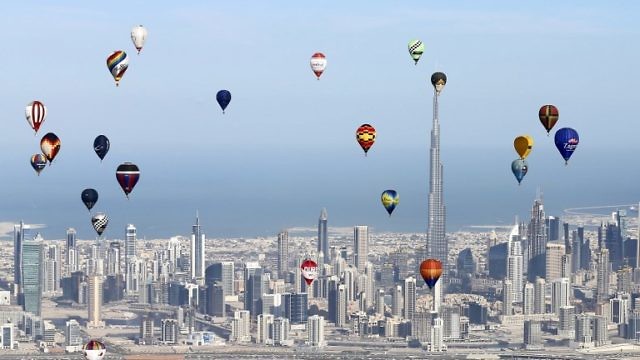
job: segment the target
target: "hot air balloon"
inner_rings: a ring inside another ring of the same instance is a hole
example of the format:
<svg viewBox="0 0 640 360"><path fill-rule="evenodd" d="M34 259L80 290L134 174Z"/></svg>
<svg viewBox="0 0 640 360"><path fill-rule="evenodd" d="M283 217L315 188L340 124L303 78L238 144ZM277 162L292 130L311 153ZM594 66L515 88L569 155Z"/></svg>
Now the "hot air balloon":
<svg viewBox="0 0 640 360"><path fill-rule="evenodd" d="M25 113L26 119L29 124L36 133L37 133L42 123L45 121L47 113L47 109L45 105L41 102L36 100L31 102L26 106Z"/></svg>
<svg viewBox="0 0 640 360"><path fill-rule="evenodd" d="M413 40L408 43L408 49L410 54L416 65L423 53L425 49L425 47L421 40Z"/></svg>
<svg viewBox="0 0 640 360"><path fill-rule="evenodd" d="M112 53L108 56L106 61L108 68L112 75L116 83L116 86L119 86L119 82L124 74L128 68L128 58L126 53L121 50L117 50Z"/></svg>
<svg viewBox="0 0 640 360"><path fill-rule="evenodd" d="M390 216L399 202L399 197L396 191L394 190L386 190L382 193L381 197L381 201L386 210Z"/></svg>
<svg viewBox="0 0 640 360"><path fill-rule="evenodd" d="M528 170L528 165L525 159L517 159L512 162L511 167L512 171L518 182L520 184L522 180L526 174Z"/></svg>
<svg viewBox="0 0 640 360"><path fill-rule="evenodd" d="M301 270L303 278L304 278L307 285L308 287L317 277L317 263L311 259L307 258L301 264Z"/></svg>
<svg viewBox="0 0 640 360"><path fill-rule="evenodd" d="M38 176L41 172L46 166L47 162L47 160L43 154L39 153L35 154L31 157L31 165L36 172L37 172Z"/></svg>
<svg viewBox="0 0 640 360"><path fill-rule="evenodd" d="M557 108L553 105L543 105L539 111L539 117L540 121L546 130L549 136L551 130L559 119L559 113Z"/></svg>
<svg viewBox="0 0 640 360"><path fill-rule="evenodd" d="M106 214L99 212L94 215L91 219L92 224L95 230L99 236L101 236L105 230L108 224L109 220Z"/></svg>
<svg viewBox="0 0 640 360"><path fill-rule="evenodd" d="M442 264L439 260L433 259L427 259L422 262L420 266L420 273L423 278L425 282L431 290L440 277L442 273Z"/></svg>
<svg viewBox="0 0 640 360"><path fill-rule="evenodd" d="M133 43L137 50L138 54L139 54L143 47L147 37L147 31L142 25L138 25L131 30L131 38Z"/></svg>
<svg viewBox="0 0 640 360"><path fill-rule="evenodd" d="M89 211L93 207L98 200L98 193L95 189L91 188L88 188L83 190L81 194L81 198L83 202Z"/></svg>
<svg viewBox="0 0 640 360"><path fill-rule="evenodd" d="M570 128L560 128L555 134L555 144L560 153L564 159L566 164L568 164L568 160L576 149L579 142L579 138L578 134L574 129Z"/></svg>
<svg viewBox="0 0 640 360"><path fill-rule="evenodd" d="M523 160L527 158L531 151L534 143L533 138L528 135L522 135L514 138L514 147L517 153Z"/></svg>
<svg viewBox="0 0 640 360"><path fill-rule="evenodd" d="M436 92L436 96L437 94L438 96L443 89L446 84L447 80L447 78L445 74L441 72L436 72L432 74L431 78L431 82Z"/></svg>
<svg viewBox="0 0 640 360"><path fill-rule="evenodd" d="M140 172L138 166L130 162L126 162L119 165L116 171L116 178L128 199L129 194L133 189L138 181L140 176Z"/></svg>
<svg viewBox="0 0 640 360"><path fill-rule="evenodd" d="M49 162L49 166L51 163L57 155L59 151L61 146L61 142L57 135L50 133L45 134L41 140L40 145L42 152Z"/></svg>
<svg viewBox="0 0 640 360"><path fill-rule="evenodd" d="M104 135L100 135L95 138L93 145L94 146L94 150L97 155L101 160L102 161L108 152L110 148L110 142L108 138Z"/></svg>
<svg viewBox="0 0 640 360"><path fill-rule="evenodd" d="M374 143L376 135L376 131L374 127L368 124L363 124L357 129L356 133L356 137L357 141L360 145L364 151L366 156L368 151Z"/></svg>
<svg viewBox="0 0 640 360"><path fill-rule="evenodd" d="M324 54L320 52L318 52L313 54L310 61L310 65L318 80L319 80L326 67L327 62L326 58Z"/></svg>
<svg viewBox="0 0 640 360"><path fill-rule="evenodd" d="M106 349L105 345L101 342L97 340L90 340L84 345L83 350L84 359L89 360L103 360L106 354Z"/></svg>
<svg viewBox="0 0 640 360"><path fill-rule="evenodd" d="M225 112L225 110L229 104L231 100L231 93L227 90L220 90L216 95L216 99L218 103L223 111L223 115Z"/></svg>

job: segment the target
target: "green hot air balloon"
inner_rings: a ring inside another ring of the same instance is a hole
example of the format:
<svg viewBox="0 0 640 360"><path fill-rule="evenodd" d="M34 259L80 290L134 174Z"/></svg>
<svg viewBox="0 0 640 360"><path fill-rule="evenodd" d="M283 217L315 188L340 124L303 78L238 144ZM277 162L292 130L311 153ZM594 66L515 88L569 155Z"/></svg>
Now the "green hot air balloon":
<svg viewBox="0 0 640 360"><path fill-rule="evenodd" d="M408 43L408 49L410 54L416 65L423 53L425 49L425 47L422 41L420 40L413 40Z"/></svg>

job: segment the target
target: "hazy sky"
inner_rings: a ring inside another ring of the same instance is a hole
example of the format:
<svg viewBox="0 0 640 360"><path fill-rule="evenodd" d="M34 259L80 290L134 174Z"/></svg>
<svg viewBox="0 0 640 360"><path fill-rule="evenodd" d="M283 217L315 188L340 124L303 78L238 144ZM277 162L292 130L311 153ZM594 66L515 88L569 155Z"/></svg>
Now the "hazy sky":
<svg viewBox="0 0 640 360"><path fill-rule="evenodd" d="M432 88L428 79L433 71L445 71L449 80L441 98L442 140L448 227L452 231L465 224L510 222L514 215L526 216L538 186L543 186L547 207L558 215L566 207L636 202L640 200L637 113L640 53L637 44L640 31L637 2L404 1L400 2L357 1L291 2L236 1L226 2L121 2L95 3L60 1L55 4L23 1L4 6L0 29L3 34L0 105L4 127L0 133L4 186L0 187L0 220L47 224L44 238L61 238L66 227L76 227L81 238L94 237L88 214L79 197L85 187L95 187L101 196L94 210L106 212L112 220L105 234L110 238L122 238L126 222L137 224L140 236L155 237L188 234L197 208L208 235L269 235L289 226L314 226L322 207L328 207L330 226L368 224L379 230L422 231L426 228L429 132L431 128ZM561 112L557 128L569 126L580 132L580 144L567 168L537 119L537 108L546 103L556 104ZM519 188L510 171L513 136L527 133L537 141L529 159L530 171ZM27 161L39 148L39 139L51 130L63 140L59 157L37 177ZM128 202L115 180L115 167L125 160L138 164L143 175ZM117 89L105 65L106 55L119 48L129 53L130 67ZM24 105L38 98L48 106L48 117L36 138L24 119ZM355 129L362 123L371 123L378 131L377 141L365 159L354 138ZM398 190L401 202L390 220L378 200L382 191L391 188ZM137 56L128 32L139 23L149 30L149 37L141 56ZM321 81L316 81L309 67L309 57L318 50L325 53L329 62ZM102 164L91 148L96 135L105 134L111 139L111 151ZM427 47L417 67L407 53L407 41L419 37ZM215 93L225 87L234 97L224 116L215 101Z"/></svg>

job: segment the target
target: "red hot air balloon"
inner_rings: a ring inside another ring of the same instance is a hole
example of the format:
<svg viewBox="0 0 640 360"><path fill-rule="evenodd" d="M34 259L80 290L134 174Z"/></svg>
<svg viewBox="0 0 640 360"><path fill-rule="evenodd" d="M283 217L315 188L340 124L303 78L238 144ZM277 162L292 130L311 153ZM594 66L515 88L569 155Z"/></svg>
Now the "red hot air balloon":
<svg viewBox="0 0 640 360"><path fill-rule="evenodd" d="M372 146L375 142L376 132L375 128L369 124L363 124L357 129L356 134L356 139L357 141L364 151L366 156L368 151Z"/></svg>
<svg viewBox="0 0 640 360"><path fill-rule="evenodd" d="M442 273L442 264L439 260L433 259L427 259L422 262L420 266L420 273L423 278L425 282L431 290L440 277Z"/></svg>
<svg viewBox="0 0 640 360"><path fill-rule="evenodd" d="M42 123L45 121L47 113L47 107L41 102L36 100L31 102L27 105L25 110L25 114L27 121L34 131L37 133Z"/></svg>
<svg viewBox="0 0 640 360"><path fill-rule="evenodd" d="M61 142L57 135L50 133L45 134L41 140L40 144L42 152L49 162L49 166L50 165L59 152L61 146Z"/></svg>
<svg viewBox="0 0 640 360"><path fill-rule="evenodd" d="M314 261L310 259L306 259L302 262L301 267L302 275L304 278L308 287L311 283L317 278L317 263Z"/></svg>
<svg viewBox="0 0 640 360"><path fill-rule="evenodd" d="M312 69L318 80L319 80L326 67L327 62L326 58L324 54L320 52L318 52L313 54L310 61L310 65Z"/></svg>
<svg viewBox="0 0 640 360"><path fill-rule="evenodd" d="M540 121L549 135L550 132L557 122L559 118L559 113L557 108L553 105L543 105L539 111L539 117Z"/></svg>
<svg viewBox="0 0 640 360"><path fill-rule="evenodd" d="M128 200L128 196L133 189L138 181L140 176L140 172L138 166L130 162L126 162L119 165L116 172L116 176L117 180L124 192Z"/></svg>

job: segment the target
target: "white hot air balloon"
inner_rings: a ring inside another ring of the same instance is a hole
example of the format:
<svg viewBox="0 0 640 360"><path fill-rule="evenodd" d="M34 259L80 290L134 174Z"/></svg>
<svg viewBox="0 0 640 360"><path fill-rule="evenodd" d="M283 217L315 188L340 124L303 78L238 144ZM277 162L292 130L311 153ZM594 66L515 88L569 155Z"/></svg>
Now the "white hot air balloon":
<svg viewBox="0 0 640 360"><path fill-rule="evenodd" d="M139 54L143 47L147 37L148 31L141 25L134 27L131 32L131 39Z"/></svg>
<svg viewBox="0 0 640 360"><path fill-rule="evenodd" d="M313 54L310 61L310 65L312 70L316 76L319 81L320 77L326 68L327 62L326 58L324 54L320 52L318 52Z"/></svg>

